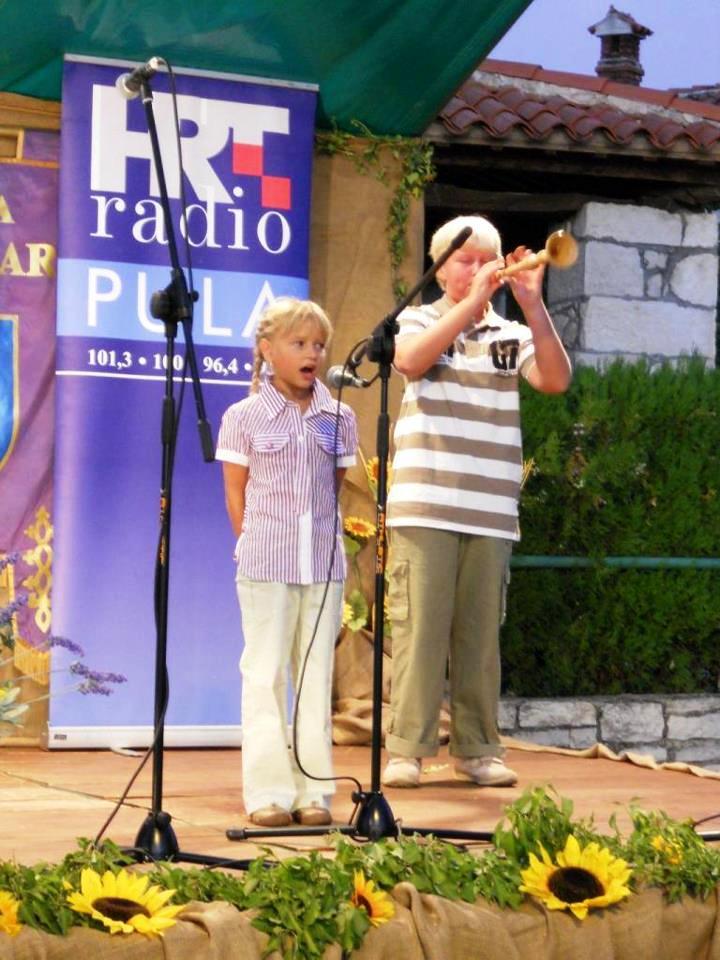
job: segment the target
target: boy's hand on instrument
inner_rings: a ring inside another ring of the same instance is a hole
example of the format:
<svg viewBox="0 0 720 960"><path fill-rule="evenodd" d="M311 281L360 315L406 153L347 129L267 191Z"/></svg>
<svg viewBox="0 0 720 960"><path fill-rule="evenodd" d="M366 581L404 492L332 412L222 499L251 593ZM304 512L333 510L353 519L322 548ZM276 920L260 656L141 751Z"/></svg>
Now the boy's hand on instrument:
<svg viewBox="0 0 720 960"><path fill-rule="evenodd" d="M508 284L520 306L530 306L542 300L542 286L545 269L544 264L535 267L523 270L503 278L501 282ZM533 254L533 250L521 245L506 256L506 265L510 266L527 258Z"/></svg>
<svg viewBox="0 0 720 960"><path fill-rule="evenodd" d="M471 281L466 297L476 309L485 306L502 284L502 280L498 276L498 271L502 269L505 264L503 258L499 258L490 261L480 266Z"/></svg>

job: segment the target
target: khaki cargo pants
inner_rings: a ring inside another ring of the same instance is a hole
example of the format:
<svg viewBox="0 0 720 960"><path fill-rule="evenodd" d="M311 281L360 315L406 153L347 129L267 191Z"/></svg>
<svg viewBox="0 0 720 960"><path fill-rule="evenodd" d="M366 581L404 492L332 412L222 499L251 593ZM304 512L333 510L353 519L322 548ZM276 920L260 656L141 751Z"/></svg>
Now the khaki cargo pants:
<svg viewBox="0 0 720 960"><path fill-rule="evenodd" d="M388 616L392 625L392 666L391 711L385 748L392 754L411 757L434 756L438 749L438 723L449 661L451 723L450 730L450 753L456 757L502 756L497 723L500 682L499 629L503 619L512 542L508 540L419 527L393 527L390 532L390 550L388 566Z"/></svg>

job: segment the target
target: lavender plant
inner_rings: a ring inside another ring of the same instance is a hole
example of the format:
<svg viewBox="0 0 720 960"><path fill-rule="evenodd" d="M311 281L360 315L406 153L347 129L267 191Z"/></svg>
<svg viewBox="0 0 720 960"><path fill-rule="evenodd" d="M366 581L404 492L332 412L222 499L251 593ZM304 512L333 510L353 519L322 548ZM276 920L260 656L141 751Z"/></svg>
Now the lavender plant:
<svg viewBox="0 0 720 960"><path fill-rule="evenodd" d="M50 670L52 674L66 675L70 680L60 687L56 686L44 693L28 697L29 683L43 679L41 674L36 672L25 673L0 682L0 737L6 729L23 725L30 705L69 692L77 692L83 695L95 694L105 696L111 695L116 685L126 682L126 677L118 673L98 671L90 668L84 661L85 653L80 645L64 637L52 636L35 648L36 652L44 653L56 648L64 649L71 654L70 663ZM0 608L0 671L14 663L17 640L16 625L16 614L29 604L30 596L26 593L18 593L9 602ZM16 564L20 558L20 552L12 552L0 558L0 575L9 566Z"/></svg>

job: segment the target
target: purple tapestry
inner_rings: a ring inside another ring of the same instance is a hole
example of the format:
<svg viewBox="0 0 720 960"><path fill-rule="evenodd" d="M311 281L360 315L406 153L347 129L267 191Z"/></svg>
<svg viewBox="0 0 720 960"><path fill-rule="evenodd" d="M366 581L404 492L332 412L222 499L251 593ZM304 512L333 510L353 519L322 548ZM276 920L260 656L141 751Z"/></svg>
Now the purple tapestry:
<svg viewBox="0 0 720 960"><path fill-rule="evenodd" d="M19 553L21 557L14 566L12 590L30 594L30 604L17 612L19 637L33 645L48 636L50 627L52 458L53 454L57 215L59 134L52 132L24 131L18 138L18 159L0 163L0 555Z"/></svg>

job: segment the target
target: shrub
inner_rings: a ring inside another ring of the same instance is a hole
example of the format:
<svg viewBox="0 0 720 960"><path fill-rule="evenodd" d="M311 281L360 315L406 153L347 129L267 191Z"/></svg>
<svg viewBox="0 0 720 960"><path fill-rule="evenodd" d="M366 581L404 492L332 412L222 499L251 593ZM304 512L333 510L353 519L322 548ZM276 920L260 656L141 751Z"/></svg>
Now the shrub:
<svg viewBox="0 0 720 960"><path fill-rule="evenodd" d="M667 364L652 372L646 363L628 364L616 362L602 372L580 367L569 392L562 396L548 396L523 388L524 456L535 461L521 498L522 541L515 554L587 557L720 557L720 372L706 369L701 359L692 358L675 368ZM599 566L588 568L552 569L514 568L502 641L505 692L518 695L549 696L628 693L717 692L720 669L720 569L624 569Z"/></svg>

